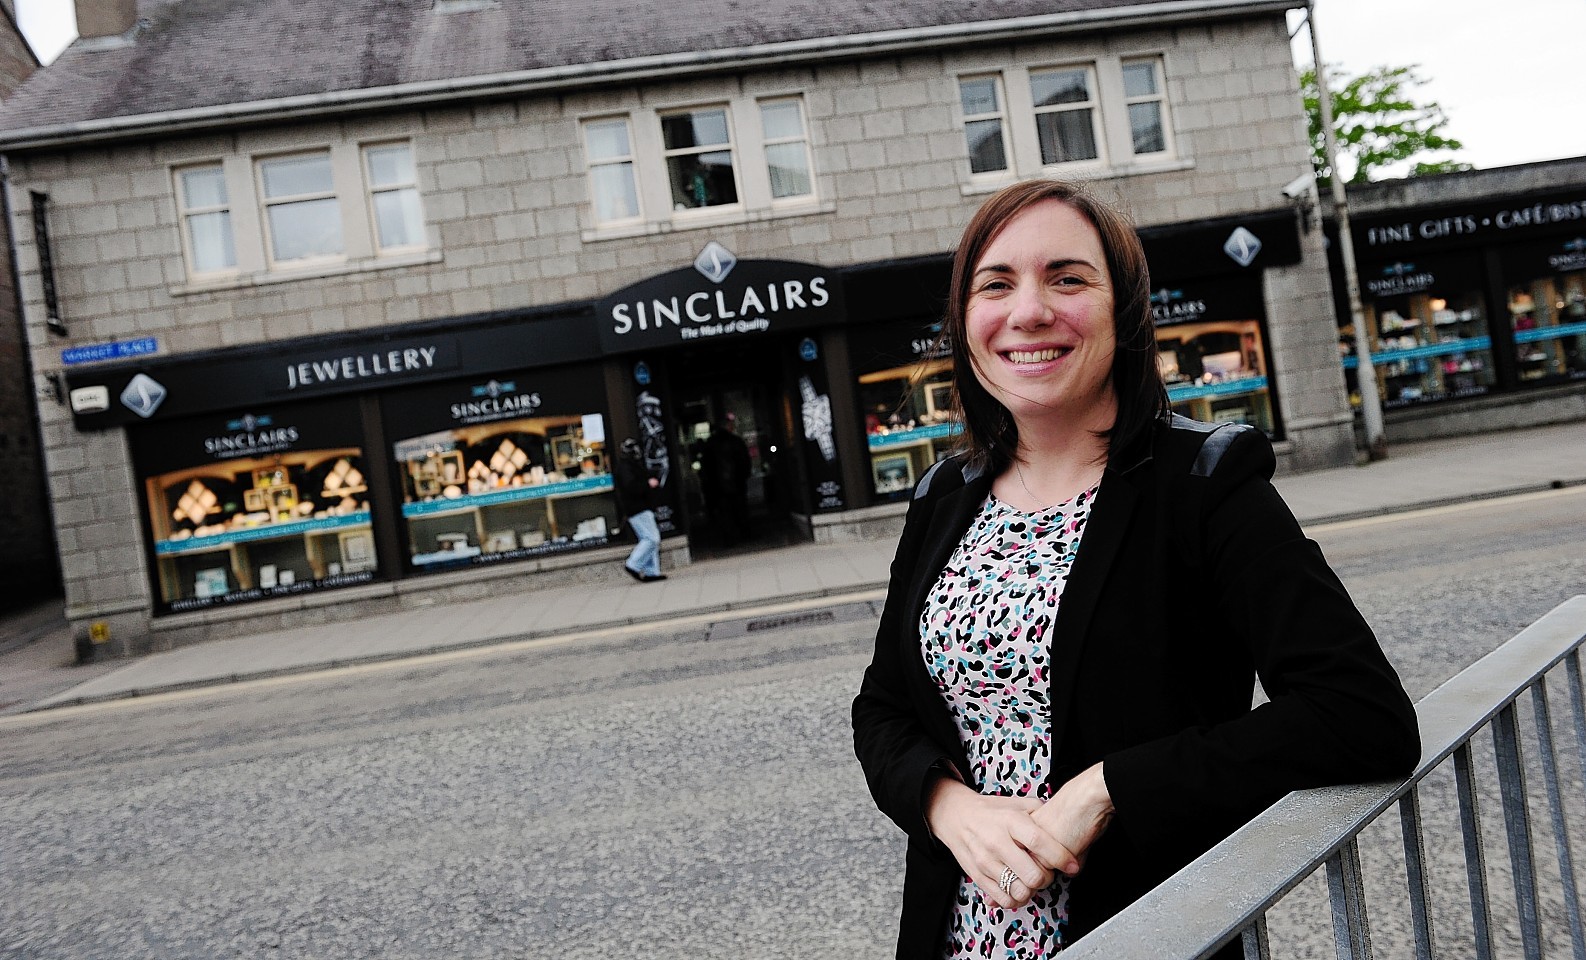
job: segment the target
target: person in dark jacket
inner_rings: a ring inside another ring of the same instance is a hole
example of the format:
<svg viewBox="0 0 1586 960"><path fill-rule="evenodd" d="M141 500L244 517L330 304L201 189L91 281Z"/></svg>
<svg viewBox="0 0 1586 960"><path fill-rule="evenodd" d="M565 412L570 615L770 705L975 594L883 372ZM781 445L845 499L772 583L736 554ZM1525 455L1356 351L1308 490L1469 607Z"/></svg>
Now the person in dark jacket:
<svg viewBox="0 0 1586 960"><path fill-rule="evenodd" d="M1414 707L1346 590L1269 483L1275 464L1268 438L1249 426L1202 424L1171 414L1156 358L1146 265L1137 235L1117 212L1067 182L1036 181L1007 188L989 199L971 221L955 256L944 338L952 353L965 450L925 472L910 503L870 664L852 708L856 752L876 803L908 836L898 957L1043 956L1074 942L1292 789L1407 775L1421 749ZM1257 675L1269 701L1251 709Z"/></svg>
<svg viewBox="0 0 1586 960"><path fill-rule="evenodd" d="M619 447L619 455L613 463L613 480L619 508L639 540L622 566L626 572L638 582L652 582L667 579L660 571L659 551L660 533L654 510L659 496L660 480L647 469L640 444L632 437L623 440Z"/></svg>
<svg viewBox="0 0 1586 960"><path fill-rule="evenodd" d="M701 459L702 485L708 507L724 546L733 546L750 535L747 487L752 470L752 460L747 444L737 432L737 416L729 412L714 424L711 434L706 438Z"/></svg>

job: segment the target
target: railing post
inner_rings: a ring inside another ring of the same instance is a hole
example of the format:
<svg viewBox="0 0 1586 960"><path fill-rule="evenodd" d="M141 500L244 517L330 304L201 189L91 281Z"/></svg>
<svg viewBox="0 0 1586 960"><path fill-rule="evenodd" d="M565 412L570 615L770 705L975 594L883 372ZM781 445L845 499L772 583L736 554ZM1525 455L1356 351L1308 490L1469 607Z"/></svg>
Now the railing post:
<svg viewBox="0 0 1586 960"><path fill-rule="evenodd" d="M1586 684L1582 684L1581 651L1577 648L1570 653L1566 660L1566 668L1569 685L1577 748L1580 753L1580 768L1582 775L1582 786L1586 789Z"/></svg>
<svg viewBox="0 0 1586 960"><path fill-rule="evenodd" d="M1454 751L1457 790L1459 802L1476 953L1478 960L1493 960L1489 903L1487 891L1484 846L1480 828L1479 806L1470 744L1468 739Z"/></svg>
<svg viewBox="0 0 1586 960"><path fill-rule="evenodd" d="M1406 878L1418 960L1432 960L1434 951L1426 867L1424 838L1419 800L1419 787L1417 783L1399 802L1401 830L1405 852Z"/></svg>
<svg viewBox="0 0 1586 960"><path fill-rule="evenodd" d="M1492 723L1505 823L1525 960L1541 960L1540 923L1537 899L1536 880L1524 771L1515 705L1511 702L1497 713Z"/></svg>
<svg viewBox="0 0 1586 960"><path fill-rule="evenodd" d="M1328 884L1331 897L1335 944L1338 960L1372 960L1372 953L1368 919L1361 876L1357 839L1351 838L1338 853L1326 862Z"/></svg>
<svg viewBox="0 0 1586 960"><path fill-rule="evenodd" d="M1586 931L1583 931L1571 851L1552 730L1545 676L1538 679L1532 687L1533 710L1538 731L1538 744L1560 872L1562 892L1575 960L1586 960Z"/></svg>
<svg viewBox="0 0 1586 960"><path fill-rule="evenodd" d="M1248 926L1241 933L1244 960L1271 960L1270 946L1266 919L1265 914L1261 914Z"/></svg>

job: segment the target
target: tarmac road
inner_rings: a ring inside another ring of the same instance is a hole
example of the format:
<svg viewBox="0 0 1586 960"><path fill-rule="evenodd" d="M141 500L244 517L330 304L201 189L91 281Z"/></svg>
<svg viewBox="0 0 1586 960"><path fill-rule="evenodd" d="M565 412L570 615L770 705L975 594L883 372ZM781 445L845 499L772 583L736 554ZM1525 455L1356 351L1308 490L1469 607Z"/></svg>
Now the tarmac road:
<svg viewBox="0 0 1586 960"><path fill-rule="evenodd" d="M865 957L890 955L902 860L901 834L873 809L852 756L847 709L868 653L878 597L728 622L615 631L569 643L543 641L0 718L0 958L243 957L368 958L541 957ZM1586 489L1571 489L1313 529L1417 698L1586 584ZM1332 956L1327 917L1304 892L1273 920L1275 956ZM1437 845L1444 939L1458 943L1464 889L1455 836ZM1403 956L1404 925L1387 911L1375 928L1379 956ZM1391 876L1396 832L1388 830L1364 854L1373 877ZM1445 829L1435 797L1428 804L1428 830ZM1495 841L1493 888L1501 895L1501 841ZM1495 800L1487 805L1489 832L1502 830ZM1581 784L1577 761L1564 757L1566 778ZM1518 942L1501 929L1499 955ZM1542 819L1536 846L1552 847Z"/></svg>

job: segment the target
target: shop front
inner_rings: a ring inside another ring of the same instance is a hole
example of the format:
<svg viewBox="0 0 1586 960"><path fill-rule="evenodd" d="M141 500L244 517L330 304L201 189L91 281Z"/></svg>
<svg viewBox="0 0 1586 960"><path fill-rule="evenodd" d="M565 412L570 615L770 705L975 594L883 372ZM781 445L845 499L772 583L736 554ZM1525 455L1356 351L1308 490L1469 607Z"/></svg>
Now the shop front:
<svg viewBox="0 0 1586 960"><path fill-rule="evenodd" d="M401 552L408 572L427 573L528 558L609 544L621 525L611 475L607 404L597 366L577 365L560 369L521 370L494 375L483 383L467 380L386 394L380 402L400 494Z"/></svg>
<svg viewBox="0 0 1586 960"><path fill-rule="evenodd" d="M838 448L839 425L832 416L830 358L820 344L849 321L841 273L821 265L790 261L740 259L718 242L708 242L691 265L649 278L615 292L594 305L603 350L623 373L615 381L614 404L636 408L645 438L661 432L673 454L669 468L677 489L677 526L687 533L690 553L706 557L728 550L781 545L801 535L811 515L847 506Z"/></svg>
<svg viewBox="0 0 1586 960"><path fill-rule="evenodd" d="M1175 412L1203 422L1236 422L1254 425L1273 437L1279 435L1280 422L1267 346L1266 319L1259 277L1238 276L1166 282L1150 296L1156 331L1159 368L1167 385L1169 401Z"/></svg>
<svg viewBox="0 0 1586 960"><path fill-rule="evenodd" d="M1385 410L1432 415L1456 401L1487 396L1522 400L1541 389L1586 382L1586 200L1578 187L1426 205L1405 205L1388 212L1369 210L1352 221L1367 338ZM1353 403L1359 404L1355 330L1337 282L1340 352ZM1342 275L1334 254L1335 278Z"/></svg>
<svg viewBox="0 0 1586 960"><path fill-rule="evenodd" d="M373 541L366 444L356 402L334 401L271 405L237 413L199 416L143 425L129 432L134 466L138 478L157 612L171 613L369 582L380 574Z"/></svg>
<svg viewBox="0 0 1586 960"><path fill-rule="evenodd" d="M673 562L821 536L822 524L891 520L869 509L906 499L920 475L957 443L950 363L939 329L949 264L946 256L838 269L794 261L743 260L711 241L693 263L637 282L597 301L172 358L148 358L76 369L67 381L79 429L125 429L139 488L154 615L166 616L362 584L443 590L551 563L607 563L631 543L612 479L612 460L624 437L634 437L662 488L658 519ZM1162 365L1175 407L1199 419L1248 421L1275 435L1282 431L1261 289L1262 269L1298 258L1293 223L1252 223L1267 239L1204 264L1189 252L1252 229L1223 223L1146 240L1184 272L1153 297Z"/></svg>
<svg viewBox="0 0 1586 960"><path fill-rule="evenodd" d="M851 506L838 447L848 419L833 416L831 363L822 341L839 335L846 319L840 275L814 264L737 259L713 242L695 264L641 281L601 301L174 358L88 366L71 372L68 388L79 430L125 429L139 488L154 615L167 616L347 586L397 582L451 584L553 557L581 554L603 563L631 543L612 478L612 460L623 438L633 436L661 487L657 518L674 560L735 547L775 546L798 536L798 519ZM742 450L742 468L722 480L729 449Z"/></svg>

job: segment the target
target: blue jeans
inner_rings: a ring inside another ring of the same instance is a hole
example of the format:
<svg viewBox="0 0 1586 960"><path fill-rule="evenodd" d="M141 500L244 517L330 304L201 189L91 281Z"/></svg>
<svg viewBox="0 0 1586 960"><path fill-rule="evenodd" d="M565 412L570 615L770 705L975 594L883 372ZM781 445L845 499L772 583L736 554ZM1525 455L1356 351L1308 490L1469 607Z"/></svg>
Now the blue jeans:
<svg viewBox="0 0 1586 960"><path fill-rule="evenodd" d="M661 538L659 528L653 511L646 510L628 517L628 522L639 540L626 561L626 567L647 576L655 576L660 574L659 548Z"/></svg>

